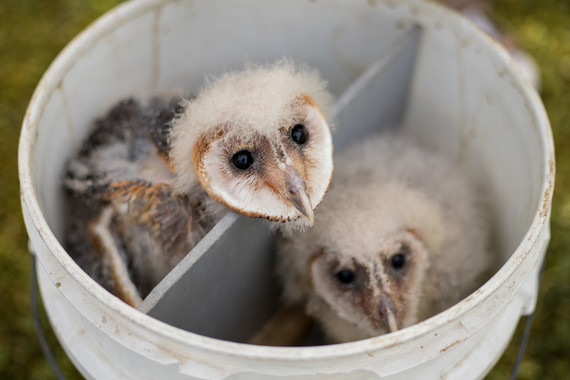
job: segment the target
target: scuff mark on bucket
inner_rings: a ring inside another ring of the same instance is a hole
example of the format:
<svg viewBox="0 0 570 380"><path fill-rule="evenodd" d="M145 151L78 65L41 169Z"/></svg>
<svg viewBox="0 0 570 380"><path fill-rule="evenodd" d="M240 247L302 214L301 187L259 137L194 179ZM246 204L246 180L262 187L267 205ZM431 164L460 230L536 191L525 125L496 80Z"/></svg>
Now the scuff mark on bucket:
<svg viewBox="0 0 570 380"><path fill-rule="evenodd" d="M464 341L466 339L459 339L457 340L440 350L440 353L442 353L446 351L460 343Z"/></svg>
<svg viewBox="0 0 570 380"><path fill-rule="evenodd" d="M543 202L539 214L541 218L546 218L550 209L550 207L554 185L554 181L555 163L554 156L553 152L551 152L548 159L548 166L549 170L548 177L548 185L544 193Z"/></svg>

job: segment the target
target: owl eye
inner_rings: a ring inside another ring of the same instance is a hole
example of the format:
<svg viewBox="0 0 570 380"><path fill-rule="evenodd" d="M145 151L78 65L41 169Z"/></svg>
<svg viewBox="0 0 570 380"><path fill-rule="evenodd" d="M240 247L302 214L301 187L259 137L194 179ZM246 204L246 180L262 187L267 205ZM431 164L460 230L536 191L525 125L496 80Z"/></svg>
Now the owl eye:
<svg viewBox="0 0 570 380"><path fill-rule="evenodd" d="M393 256L392 256L390 261L391 263L392 268L393 268L397 270L401 269L405 266L407 259L406 261L406 256L402 253L398 253Z"/></svg>
<svg viewBox="0 0 570 380"><path fill-rule="evenodd" d="M234 154L232 158L232 162L234 166L238 169L242 170L246 170L247 169L253 164L254 160L252 153L248 150L241 150Z"/></svg>
<svg viewBox="0 0 570 380"><path fill-rule="evenodd" d="M336 273L335 276L338 281L343 284L349 284L353 283L355 279L355 275L353 271L348 269L343 269Z"/></svg>
<svg viewBox="0 0 570 380"><path fill-rule="evenodd" d="M296 124L291 130L290 134L292 139L296 144L301 145L305 144L308 138L308 134L306 129L304 125L302 124Z"/></svg>

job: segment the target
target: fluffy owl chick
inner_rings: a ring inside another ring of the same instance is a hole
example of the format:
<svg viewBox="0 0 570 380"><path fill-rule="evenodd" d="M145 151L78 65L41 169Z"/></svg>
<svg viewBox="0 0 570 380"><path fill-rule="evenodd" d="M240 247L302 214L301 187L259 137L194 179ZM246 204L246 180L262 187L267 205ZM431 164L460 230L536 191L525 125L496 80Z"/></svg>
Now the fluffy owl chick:
<svg viewBox="0 0 570 380"><path fill-rule="evenodd" d="M327 117L332 105L332 97L326 90L326 85L319 77L317 72L306 69L297 69L287 60L270 67L251 67L243 72L226 74L208 85L198 97L183 104L186 111L173 125L170 157L176 176L173 186L180 192L188 192L198 181L212 198L234 211L253 217L265 218L271 221L297 221L302 225L312 225L313 211L322 200L328 188L332 174L332 142Z"/></svg>
<svg viewBox="0 0 570 380"><path fill-rule="evenodd" d="M313 223L313 212L326 193L332 173L332 146L329 126L324 115L330 110L331 100L324 83L315 71L297 68L286 60L270 66L252 66L243 71L229 73L210 81L196 98L187 101L155 99L145 108L133 100L121 102L98 125L76 157L69 162L64 182L71 196L71 224L68 235L68 249L84 269L108 289L131 305L136 305L205 234L217 221L226 207L239 213L276 222L288 222L300 228Z"/></svg>
<svg viewBox="0 0 570 380"><path fill-rule="evenodd" d="M278 273L283 282L285 302L292 304L304 304L308 313L319 321L331 342L346 342L379 335L401 329L431 316L456 303L476 288L489 265L491 257L488 248L489 233L479 194L464 175L459 165L421 149L403 137L383 136L353 147L336 159L335 174L328 194L320 208L313 228L281 241L278 248Z"/></svg>

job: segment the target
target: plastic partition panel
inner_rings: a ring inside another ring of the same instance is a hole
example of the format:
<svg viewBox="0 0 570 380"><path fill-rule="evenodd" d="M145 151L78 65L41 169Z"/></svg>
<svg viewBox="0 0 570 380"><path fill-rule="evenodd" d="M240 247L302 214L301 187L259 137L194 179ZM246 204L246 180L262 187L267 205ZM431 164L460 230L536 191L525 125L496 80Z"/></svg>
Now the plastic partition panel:
<svg viewBox="0 0 570 380"><path fill-rule="evenodd" d="M206 336L244 343L278 307L278 287L274 274L274 243L276 235L270 231L268 223L264 220L252 219L229 212L215 227L165 278L151 293L141 305L140 310L162 321L183 329ZM403 117L421 34L420 28L414 28L396 41L379 60L370 65L345 91L336 102L336 128L333 135L336 155L352 142L363 139L386 128L397 126Z"/></svg>
<svg viewBox="0 0 570 380"><path fill-rule="evenodd" d="M350 144L365 138L384 129L397 127L401 121L406 108L413 70L415 64L421 32L419 27L416 27L396 41L380 60L373 63L349 86L336 103L337 115L337 127L333 134L335 154L339 153Z"/></svg>
<svg viewBox="0 0 570 380"><path fill-rule="evenodd" d="M227 214L211 233L177 266L168 280L176 279L151 308L148 314L171 325L206 336L227 340L242 342L254 333L256 328L272 313L276 306L277 295L273 278L273 247L274 235L264 221L240 216L232 212ZM141 308L149 307L157 292L152 292ZM163 280L155 290L166 284Z"/></svg>

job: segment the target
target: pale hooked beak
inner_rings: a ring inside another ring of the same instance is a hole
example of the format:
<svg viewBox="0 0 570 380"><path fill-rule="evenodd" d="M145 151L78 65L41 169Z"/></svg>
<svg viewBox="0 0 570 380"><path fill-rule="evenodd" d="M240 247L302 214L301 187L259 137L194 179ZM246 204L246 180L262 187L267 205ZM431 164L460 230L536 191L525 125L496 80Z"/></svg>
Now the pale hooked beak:
<svg viewBox="0 0 570 380"><path fill-rule="evenodd" d="M388 323L389 329L390 327L390 332L394 332L398 330L398 326L396 318L394 314L391 310L388 309L386 313Z"/></svg>
<svg viewBox="0 0 570 380"><path fill-rule="evenodd" d="M394 332L398 330L398 324L397 319L395 315L396 306L394 304L392 300L388 295L384 293L380 296L379 303L379 314L385 318L390 332Z"/></svg>
<svg viewBox="0 0 570 380"><path fill-rule="evenodd" d="M306 186L305 182L297 172L293 168L289 167L286 170L286 187L289 199L298 211L299 211L307 218L311 226L314 224L314 211L309 197L306 190Z"/></svg>

